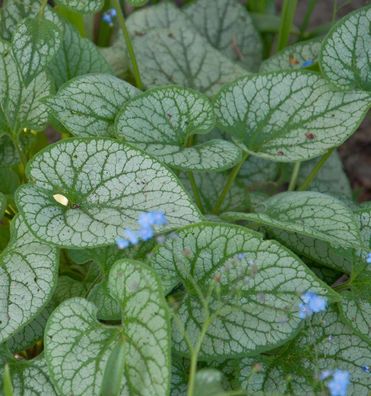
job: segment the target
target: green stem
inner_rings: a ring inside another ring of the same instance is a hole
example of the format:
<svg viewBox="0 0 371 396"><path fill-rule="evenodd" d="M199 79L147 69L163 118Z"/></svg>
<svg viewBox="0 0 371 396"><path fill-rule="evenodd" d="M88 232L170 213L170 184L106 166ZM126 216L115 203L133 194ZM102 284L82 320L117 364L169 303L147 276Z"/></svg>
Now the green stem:
<svg viewBox="0 0 371 396"><path fill-rule="evenodd" d="M48 0L41 0L41 4L39 12L39 16L42 17L44 16L45 9L48 3Z"/></svg>
<svg viewBox="0 0 371 396"><path fill-rule="evenodd" d="M298 191L304 191L308 189L308 188L311 184L322 167L335 150L335 148L331 148L328 152L324 154L306 178L302 184L298 189Z"/></svg>
<svg viewBox="0 0 371 396"><path fill-rule="evenodd" d="M318 0L308 0L308 4L307 7L302 23L300 27L300 32L299 41L302 39L309 25L310 20L314 10L317 4Z"/></svg>
<svg viewBox="0 0 371 396"><path fill-rule="evenodd" d="M225 199L237 176L242 166L246 160L248 156L248 153L244 153L242 161L234 167L229 175L226 183L212 211L213 214L218 214Z"/></svg>
<svg viewBox="0 0 371 396"><path fill-rule="evenodd" d="M337 11L338 11L337 8L337 0L334 0L333 6L332 19L332 23L334 23L336 19Z"/></svg>
<svg viewBox="0 0 371 396"><path fill-rule="evenodd" d="M4 396L13 396L13 389L10 372L8 363L6 364L4 368L3 377L3 390Z"/></svg>
<svg viewBox="0 0 371 396"><path fill-rule="evenodd" d="M288 43L289 35L292 28L294 18L297 5L297 0L284 0L281 16L281 21L279 30L278 43L278 51L279 51L286 47Z"/></svg>
<svg viewBox="0 0 371 396"><path fill-rule="evenodd" d="M202 213L205 213L205 209L202 203L201 197L193 174L191 171L186 173L190 182L195 201L198 207Z"/></svg>
<svg viewBox="0 0 371 396"><path fill-rule="evenodd" d="M296 186L297 181L300 169L301 163L302 162L299 161L295 162L291 177L290 183L289 184L288 191L294 191Z"/></svg>
<svg viewBox="0 0 371 396"><path fill-rule="evenodd" d="M120 27L124 36L125 41L128 51L133 70L133 72L136 83L137 88L142 89L144 88L142 83L138 66L133 47L131 39L126 25L125 20L120 4L119 0L113 0L113 5L117 12L117 16Z"/></svg>

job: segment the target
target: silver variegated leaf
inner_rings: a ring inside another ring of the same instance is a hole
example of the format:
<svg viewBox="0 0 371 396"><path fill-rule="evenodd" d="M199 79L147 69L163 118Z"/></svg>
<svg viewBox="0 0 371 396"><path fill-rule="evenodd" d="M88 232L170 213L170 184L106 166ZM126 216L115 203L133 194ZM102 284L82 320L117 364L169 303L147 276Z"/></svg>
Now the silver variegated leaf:
<svg viewBox="0 0 371 396"><path fill-rule="evenodd" d="M80 298L73 298L61 304L52 314L47 325L45 340L45 354L52 380L61 394L87 395L100 395L103 379L108 375L112 375L112 382L119 380L120 395L147 395L162 396L168 394L170 379L170 340L169 333L170 327L168 310L159 281L151 269L138 262L127 260L117 261L112 269L109 278L109 287L112 297L116 299L121 308L122 324L117 326L106 326L98 321L96 315L97 309L92 303ZM121 344L123 348L118 357L125 353L123 370L117 379L113 373L105 372L110 363L110 355L117 352L116 348Z"/></svg>
<svg viewBox="0 0 371 396"><path fill-rule="evenodd" d="M116 237L122 234L123 227L138 228L137 221L139 213L144 211L163 210L167 217L168 225L163 229L170 229L199 220L199 213L173 174L161 164L137 149L110 139L80 139L76 138L62 141L48 147L36 155L28 164L27 173L29 184L24 185L17 191L16 200L27 224L35 235L49 243L69 248L94 247L113 244Z"/></svg>
<svg viewBox="0 0 371 396"><path fill-rule="evenodd" d="M59 4L66 7L70 9L81 13L88 14L95 13L101 10L104 4L104 0L55 0L56 4Z"/></svg>
<svg viewBox="0 0 371 396"><path fill-rule="evenodd" d="M343 92L334 91L331 85L315 73L300 71L287 71L253 76L242 78L223 88L216 98L215 109L219 126L244 144L250 152L261 157L280 162L302 161L316 157L324 153L330 148L340 146L357 128L371 106L371 95L361 91Z"/></svg>

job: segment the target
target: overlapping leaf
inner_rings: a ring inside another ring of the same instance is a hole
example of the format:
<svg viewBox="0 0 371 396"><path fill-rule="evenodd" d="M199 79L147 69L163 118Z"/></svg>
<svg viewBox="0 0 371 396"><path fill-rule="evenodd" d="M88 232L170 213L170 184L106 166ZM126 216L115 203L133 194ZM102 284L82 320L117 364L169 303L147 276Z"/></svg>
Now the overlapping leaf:
<svg viewBox="0 0 371 396"><path fill-rule="evenodd" d="M57 250L51 246L40 242L32 235L20 217L17 217L13 222L12 227L11 240L8 247L0 254L0 342L3 342L33 319L43 308L48 303L56 284L56 280L58 265L58 257Z"/></svg>
<svg viewBox="0 0 371 396"><path fill-rule="evenodd" d="M327 78L333 83L339 87L345 89L362 89L367 91L371 91L371 37L370 33L371 13L371 6L367 6L359 9L348 15L337 23L331 30L323 42L320 58L321 69Z"/></svg>
<svg viewBox="0 0 371 396"><path fill-rule="evenodd" d="M41 239L50 243L70 248L93 247L112 244L117 236L122 234L122 227L138 227L136 222L140 211L163 210L169 222L167 229L197 221L199 214L173 174L159 163L138 150L110 139L80 139L76 138L59 142L46 148L30 161L27 170L28 179L32 182L23 186L17 191L17 203L30 229Z"/></svg>
<svg viewBox="0 0 371 396"><path fill-rule="evenodd" d="M62 38L57 26L53 23L43 18L38 17L36 18L29 18L23 21L17 28L13 37L12 44L12 51L24 83L26 86L35 77L44 70L47 65L55 55L60 47Z"/></svg>
<svg viewBox="0 0 371 396"><path fill-rule="evenodd" d="M147 88L160 85L173 84L196 89L210 95L214 93L224 84L246 74L244 70L226 58L209 44L203 37L191 29L180 27L179 28L157 29L147 34L134 37L134 46L143 82Z"/></svg>
<svg viewBox="0 0 371 396"><path fill-rule="evenodd" d="M45 98L51 93L51 83L44 72L32 80L26 88L23 84L21 75L16 63L12 55L0 56L0 128L1 132L17 133L24 128L29 128L35 130L42 130L46 125L48 118L47 108L41 101Z"/></svg>
<svg viewBox="0 0 371 396"><path fill-rule="evenodd" d="M42 355L32 360L18 360L13 357L2 350L0 350L2 359L0 359L0 388L3 389L3 372L5 362L9 365L10 374L13 388L14 395L39 395L58 396L52 384L49 379L49 375L45 360Z"/></svg>
<svg viewBox="0 0 371 396"><path fill-rule="evenodd" d="M47 103L54 117L60 121L68 131L77 136L108 136L113 134L112 127L115 117L119 109L132 97L141 92L128 83L113 76L105 74L87 74L89 75L80 76L68 82L59 89L57 95L49 99Z"/></svg>
<svg viewBox="0 0 371 396"><path fill-rule="evenodd" d="M51 377L60 393L77 395L100 394L103 379L107 374L111 375L112 381L120 380L121 394L153 395L160 396L168 394L170 377L170 359L169 320L166 302L163 296L160 284L152 270L137 261L123 260L116 263L110 272L109 287L112 295L120 304L123 323L119 326L106 326L97 321L96 308L92 303L80 298L70 299L59 306L48 321L45 340L45 352ZM120 353L125 353L123 370L117 379L113 373L106 372L110 356L120 344L124 348Z"/></svg>
<svg viewBox="0 0 371 396"><path fill-rule="evenodd" d="M268 227L272 232L275 237L292 247L294 250L298 239L302 236L316 239L327 242L336 246L347 247L362 247L362 242L357 221L351 210L342 202L333 197L323 194L315 192L285 192L274 196L264 202L259 213L245 214L241 214L241 219L248 220ZM291 234L288 238L283 238L279 236L281 230Z"/></svg>
<svg viewBox="0 0 371 396"><path fill-rule="evenodd" d="M220 139L207 141L193 146L189 144L192 135L209 133L215 123L215 119L212 106L208 98L194 91L177 87L166 87L151 90L129 101L118 114L115 124L115 131L118 136L124 137L126 141L144 150L166 164L179 169L203 171L222 170L230 168L241 159L241 151L237 146L231 143Z"/></svg>
<svg viewBox="0 0 371 396"><path fill-rule="evenodd" d="M307 160L325 153L329 148L338 146L346 140L357 128L367 112L371 103L371 97L366 93L358 91L350 92L337 92L333 90L329 83L314 73L299 71L291 71L266 74L243 78L222 89L215 100L215 109L220 127L245 144L248 149L256 155L275 161L288 162L299 160Z"/></svg>
<svg viewBox="0 0 371 396"><path fill-rule="evenodd" d="M0 137L0 167L4 167L11 166L18 163L19 161L19 155L11 140L8 136L4 135ZM0 116L1 114L1 109L0 111Z"/></svg>
<svg viewBox="0 0 371 396"><path fill-rule="evenodd" d="M325 314L316 314L311 323L308 321L305 328L289 347L278 350L275 356L262 356L255 358L240 360L240 373L239 378L243 389L253 393L263 391L269 394L276 392L287 395L312 395L317 394L321 391L326 392L326 384L319 379L320 373L326 370L346 370L350 372L350 384L347 391L347 395L367 395L371 385L370 374L364 371L361 367L370 367L371 363L368 344L354 334L351 329L340 321L337 313L334 309L330 309Z"/></svg>
<svg viewBox="0 0 371 396"><path fill-rule="evenodd" d="M208 41L212 46L222 52L225 56L244 67L248 70L255 71L259 68L262 56L262 46L260 37L254 25L252 20L245 7L234 0L198 0L185 9L185 12L198 30Z"/></svg>
<svg viewBox="0 0 371 396"><path fill-rule="evenodd" d="M102 8L104 4L104 0L55 0L56 4L59 4L75 11L88 14L98 12Z"/></svg>
<svg viewBox="0 0 371 396"><path fill-rule="evenodd" d="M69 24L63 22L63 39L61 47L52 61L48 66L48 70L58 88L64 83L73 78L82 75L90 73L111 73L111 68L97 48L90 40L81 37L78 32L73 29Z"/></svg>
<svg viewBox="0 0 371 396"><path fill-rule="evenodd" d="M297 69L309 67L316 63L317 63L321 47L321 38L315 38L315 39L299 42L286 48L264 61L260 68L260 72L271 72L284 70Z"/></svg>
<svg viewBox="0 0 371 396"><path fill-rule="evenodd" d="M193 343L198 339L203 322L212 318L211 322L201 347L200 360L225 357L237 357L272 349L291 338L297 332L301 322L298 315L298 309L301 294L310 289L322 295L330 293L325 285L312 274L296 256L274 241L264 241L261 235L242 227L225 224L203 223L187 227L177 232L178 238L170 240L156 250L151 258L151 265L160 275L166 290L169 291L181 281L186 291L179 305L178 314L190 339ZM175 350L184 354L189 351L181 330L174 326L173 341ZM212 284L217 289L209 303L210 317L205 319L200 293L206 298Z"/></svg>

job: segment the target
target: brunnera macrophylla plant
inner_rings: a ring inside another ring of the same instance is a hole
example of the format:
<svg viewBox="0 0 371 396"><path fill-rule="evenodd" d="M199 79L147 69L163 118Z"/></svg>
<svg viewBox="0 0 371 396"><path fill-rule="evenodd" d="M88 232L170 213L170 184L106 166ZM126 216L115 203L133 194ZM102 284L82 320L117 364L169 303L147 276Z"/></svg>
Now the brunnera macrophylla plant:
<svg viewBox="0 0 371 396"><path fill-rule="evenodd" d="M6 395L114 395L170 396L296 395L367 396L371 391L371 204L357 204L336 149L355 132L371 107L371 6L357 9L317 36L305 25L298 30L292 23L296 2L286 1L281 15L272 14L273 1L243 4L236 0L193 0L179 8L172 2L127 1L126 14L119 0L5 0L1 7L0 38L0 393ZM301 38L288 47L289 33Z"/></svg>

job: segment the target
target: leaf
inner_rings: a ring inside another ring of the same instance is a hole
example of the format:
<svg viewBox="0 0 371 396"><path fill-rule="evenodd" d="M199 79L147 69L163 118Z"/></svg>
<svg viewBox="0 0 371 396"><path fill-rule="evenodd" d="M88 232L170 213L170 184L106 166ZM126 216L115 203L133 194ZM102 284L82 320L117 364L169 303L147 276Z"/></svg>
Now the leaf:
<svg viewBox="0 0 371 396"><path fill-rule="evenodd" d="M254 25L252 20L245 7L234 0L198 0L185 9L185 12L193 23L201 35L205 37L211 45L217 49L228 58L251 71L257 71L262 58L262 45L260 37Z"/></svg>
<svg viewBox="0 0 371 396"><path fill-rule="evenodd" d="M55 0L55 3L65 7L74 11L76 11L84 14L88 14L95 13L99 11L103 8L104 2L104 0Z"/></svg>
<svg viewBox="0 0 371 396"><path fill-rule="evenodd" d="M97 310L96 316L100 320L120 320L120 307L117 301L110 295L109 290L108 279L106 279L97 284L93 286L89 293L87 297L88 301L92 302L96 306Z"/></svg>
<svg viewBox="0 0 371 396"><path fill-rule="evenodd" d="M0 191L9 197L13 197L12 196L17 188L20 184L19 176L18 175L12 168L8 167L1 167L1 164L0 167L0 181L1 179Z"/></svg>
<svg viewBox="0 0 371 396"><path fill-rule="evenodd" d="M343 198L352 198L352 192L350 183L343 169L343 166L340 158L337 152L334 152L325 163L319 171L309 188L310 190L332 195L340 199ZM318 159L313 160L302 163L298 179L298 185L301 185L312 170L314 166L318 163Z"/></svg>
<svg viewBox="0 0 371 396"><path fill-rule="evenodd" d="M43 356L38 356L37 358L30 360L17 360L12 357L7 358L9 366L11 378L13 387L14 395L40 395L57 396L53 386L49 379L47 367ZM4 369L0 360L0 389L2 389L2 373Z"/></svg>
<svg viewBox="0 0 371 396"><path fill-rule="evenodd" d="M141 92L128 83L113 76L104 74L87 74L89 75L80 76L69 81L60 88L57 95L47 100L47 104L55 118L62 123L68 131L77 136L108 136L113 134L112 128L115 116L121 107L132 97Z"/></svg>
<svg viewBox="0 0 371 396"><path fill-rule="evenodd" d="M171 382L171 389L170 396L183 396L187 394L187 388L189 372L189 362L185 359L175 355L172 359Z"/></svg>
<svg viewBox="0 0 371 396"><path fill-rule="evenodd" d="M4 216L5 210L7 206L7 201L6 196L2 193L0 191L0 220Z"/></svg>
<svg viewBox="0 0 371 396"><path fill-rule="evenodd" d="M11 140L8 136L4 135L5 136L0 136L0 167L5 167L14 165L18 163L19 161L19 155ZM0 113L1 115L1 111L0 109Z"/></svg>
<svg viewBox="0 0 371 396"><path fill-rule="evenodd" d="M63 27L64 32L62 44L58 52L51 62L48 66L48 70L58 88L64 83L73 78L82 75L90 73L111 73L111 68L97 48L89 39L83 38L68 24L64 22Z"/></svg>
<svg viewBox="0 0 371 396"><path fill-rule="evenodd" d="M253 156L250 156L243 164L237 177L239 182L246 186L250 186L258 184L270 183L276 180L278 175L278 164L274 162L265 160L261 158Z"/></svg>
<svg viewBox="0 0 371 396"><path fill-rule="evenodd" d="M40 0L6 0L3 4L0 15L0 36L4 39L10 41L20 21L27 17L32 17L36 16L40 8Z"/></svg>
<svg viewBox="0 0 371 396"><path fill-rule="evenodd" d="M359 92L335 92L327 82L314 73L302 71L290 71L245 77L223 88L217 96L215 102L215 110L220 128L224 130L245 144L249 151L258 156L275 161L286 162L307 160L323 154L330 148L338 146L344 142L358 127L370 107L371 98L367 93Z"/></svg>
<svg viewBox="0 0 371 396"><path fill-rule="evenodd" d="M48 20L38 17L25 19L17 28L13 37L12 44L12 52L19 69L23 81L26 86L30 83L32 79L42 72L55 55L60 47L62 38L60 33L56 25Z"/></svg>
<svg viewBox="0 0 371 396"><path fill-rule="evenodd" d="M320 63L323 74L333 83L338 87L344 89L359 89L371 91L371 38L370 34L371 12L371 6L366 6L351 13L337 23L330 31L323 42L320 57Z"/></svg>
<svg viewBox="0 0 371 396"><path fill-rule="evenodd" d="M215 120L212 106L208 98L194 91L178 87L164 87L148 91L134 98L127 102L117 116L115 123L115 133L120 137L124 137L126 141L144 150L161 161L168 165L181 170L211 171L215 170L220 171L230 168L241 160L241 150L232 143L220 139L209 141L190 147L191 136L199 134L206 134L213 128Z"/></svg>
<svg viewBox="0 0 371 396"><path fill-rule="evenodd" d="M165 2L149 7L144 8L133 13L129 17L127 21L127 27L130 33L134 36L140 36L154 29L158 29L174 27L182 27L192 29L193 26L191 22L181 10L173 4L169 2Z"/></svg>
<svg viewBox="0 0 371 396"><path fill-rule="evenodd" d="M96 320L96 308L92 303L80 298L70 299L60 305L53 313L48 321L45 340L45 353L51 377L61 394L72 394L76 395L99 394L108 359L117 344L124 341L125 348L124 375L122 379L121 394L152 395L162 396L168 394L170 377L170 362L169 315L160 284L152 270L139 262L128 260L121 260L116 263L110 272L109 285L112 296L121 304L122 324L118 326L106 326Z"/></svg>
<svg viewBox="0 0 371 396"><path fill-rule="evenodd" d="M315 38L313 39L299 42L285 48L276 54L264 61L260 68L260 72L272 72L285 70L298 69L309 67L317 63L321 47L321 42L322 38Z"/></svg>
<svg viewBox="0 0 371 396"><path fill-rule="evenodd" d="M287 395L310 395L319 394L321 389L326 389L325 384L320 382L318 376L323 370L346 370L350 372L350 383L347 394L352 395L367 395L370 385L370 375L362 370L362 366L371 365L368 345L357 336L353 334L352 330L341 322L336 311L330 308L326 313L315 314L312 320L306 322L306 326L297 338L286 348L276 351L276 355L244 359L240 360L240 370L239 378L243 389L253 394L260 391L269 392L277 392ZM251 371L255 366L255 374Z"/></svg>
<svg viewBox="0 0 371 396"><path fill-rule="evenodd" d="M128 0L128 4L130 4L132 6L136 7L140 7L146 4L148 0Z"/></svg>
<svg viewBox="0 0 371 396"><path fill-rule="evenodd" d="M227 175L223 173L213 173L204 172L200 173L195 173L194 177L199 193L201 201L207 212L211 212L215 205L227 181ZM228 192L221 207L221 211L234 210L238 210L242 211L247 209L250 205L249 197L245 189L236 183L235 182ZM181 177L182 183L190 193L194 197L189 179L185 173Z"/></svg>
<svg viewBox="0 0 371 396"><path fill-rule="evenodd" d="M44 308L51 296L55 287L58 268L58 254L57 250L49 245L39 242L29 231L20 217L16 217L12 222L11 239L7 247L0 256L0 342L4 342L12 335L23 327L28 323Z"/></svg>
<svg viewBox="0 0 371 396"><path fill-rule="evenodd" d="M194 394L197 396L212 396L219 395L217 396L229 395L224 390L222 385L223 375L219 370L205 368L200 370L196 373L195 380Z"/></svg>
<svg viewBox="0 0 371 396"><path fill-rule="evenodd" d="M248 73L241 68L227 59L216 50L201 36L190 29L179 27L166 29L156 29L147 34L134 37L134 48L144 85L149 88L160 85L173 84L195 89L210 95L214 94L222 85Z"/></svg>
<svg viewBox="0 0 371 396"><path fill-rule="evenodd" d="M44 149L29 162L26 172L31 183L24 185L17 191L16 200L28 226L40 239L59 246L69 248L95 247L112 244L117 236L121 234L124 226L138 228L137 223L138 214L143 211L161 210L165 212L169 223L164 229L170 229L199 220L199 214L173 174L159 163L142 152L110 139L74 139L61 141ZM61 195L69 200L67 206L59 203L52 197L57 194Z"/></svg>
<svg viewBox="0 0 371 396"><path fill-rule="evenodd" d="M200 350L199 360L218 359L229 357L235 358L272 349L293 337L300 327L301 320L298 315L301 294L310 289L321 295L327 295L331 293L322 282L317 279L296 256L275 241L264 241L261 235L245 228L228 224L202 223L197 225L187 226L177 232L178 238L169 240L155 250L150 260L151 265L161 277L164 288L168 292L181 282L185 290L183 298L177 303L179 307L177 314L183 323L190 340L197 342L202 324L206 320L197 289L206 297L212 284L217 289L209 303L210 317L217 315L211 323L207 331ZM188 347L181 332L175 325L173 333L173 346L175 351L182 354L188 353Z"/></svg>
<svg viewBox="0 0 371 396"><path fill-rule="evenodd" d="M50 95L51 89L51 83L44 72L40 74L30 82L26 88L22 83L22 79L14 59L9 53L7 56L0 57L0 131L14 134L19 133L21 129L26 128L32 129L37 131L44 129L48 120L47 107L41 102L44 98Z"/></svg>
<svg viewBox="0 0 371 396"><path fill-rule="evenodd" d="M285 192L275 195L267 200L261 205L261 209L259 213L244 214L233 216L237 218L250 221L265 226L271 231L275 238L282 241L293 249L297 246L297 241L301 236L305 236L327 242L335 246L348 247L362 247L362 243L357 221L351 210L342 202L333 197L323 194L315 192ZM287 238L280 235L281 230L288 234Z"/></svg>

